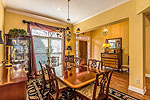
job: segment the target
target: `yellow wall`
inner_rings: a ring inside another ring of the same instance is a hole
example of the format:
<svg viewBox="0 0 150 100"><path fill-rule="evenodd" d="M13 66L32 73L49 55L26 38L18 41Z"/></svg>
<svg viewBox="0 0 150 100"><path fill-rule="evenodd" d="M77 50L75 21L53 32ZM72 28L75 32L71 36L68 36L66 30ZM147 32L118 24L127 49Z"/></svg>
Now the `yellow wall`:
<svg viewBox="0 0 150 100"><path fill-rule="evenodd" d="M0 0L0 30L2 30L3 32L2 33L4 33L3 29L4 29L4 8L2 2L2 0ZM3 51L4 45L1 45L0 43L0 64L1 64L4 58L4 49ZM2 35L3 38L3 34Z"/></svg>
<svg viewBox="0 0 150 100"><path fill-rule="evenodd" d="M137 14L147 10L148 8L149 10L150 4L150 0L137 0L136 5L137 10L136 8L136 10Z"/></svg>
<svg viewBox="0 0 150 100"><path fill-rule="evenodd" d="M47 25L59 27L67 27L64 25L52 22L39 19L27 16L19 14L17 14L10 12L6 11L5 14L5 33L8 33L10 29L15 28L20 28L27 29L27 24L22 23L22 20L24 20L36 22Z"/></svg>
<svg viewBox="0 0 150 100"><path fill-rule="evenodd" d="M145 85L145 69L143 61L143 32L143 15L142 13L138 15L137 14L136 12L137 8L136 4L136 0L130 0L130 1L126 3L112 9L96 16L89 19L83 22L79 23L75 25L74 24L73 30L75 30L79 27L81 28L82 32L85 32L101 26L104 25L120 20L127 18L129 18L129 45L130 65L129 64L130 68L129 81L129 85L137 88L144 89ZM137 80L141 81L138 83L136 83L136 79ZM138 47L137 45L138 43Z"/></svg>
<svg viewBox="0 0 150 100"><path fill-rule="evenodd" d="M144 53L145 51L144 60L145 58L144 62L145 61L146 70L146 74L150 74L150 22L147 18L146 16L145 18L145 33L144 40L145 48Z"/></svg>
<svg viewBox="0 0 150 100"><path fill-rule="evenodd" d="M3 32L1 32L4 33L4 32L3 28L4 29L3 25L4 27L4 7L2 3L2 0L0 0L0 30L2 30ZM0 44L0 64L2 64L2 62L4 59L4 45ZM2 75L3 71L3 67L0 66L0 82L1 84L1 80L3 76ZM3 34L2 35L3 38Z"/></svg>
<svg viewBox="0 0 150 100"><path fill-rule="evenodd" d="M128 64L129 48L129 21L124 21L126 22L122 22L120 23L107 26L106 27L108 30L107 36L104 36L102 30L103 32L103 27L100 27L99 29L92 31L92 58L97 59L101 59L101 53L104 52L102 46L106 39L115 38L122 38L122 42L123 56L123 64Z"/></svg>

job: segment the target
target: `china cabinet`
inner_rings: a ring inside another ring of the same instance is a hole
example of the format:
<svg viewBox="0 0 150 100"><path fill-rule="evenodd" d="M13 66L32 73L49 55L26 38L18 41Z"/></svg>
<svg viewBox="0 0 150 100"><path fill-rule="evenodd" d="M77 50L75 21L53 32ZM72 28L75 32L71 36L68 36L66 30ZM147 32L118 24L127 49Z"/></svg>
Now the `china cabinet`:
<svg viewBox="0 0 150 100"><path fill-rule="evenodd" d="M29 64L29 38L30 38L29 36L25 36L19 35L14 37L14 36L7 34L5 34L5 41L8 41L8 39L11 39L12 41L13 46L11 47L10 52L10 62L13 64L19 64L24 63L25 65L25 69L28 70ZM8 61L8 48L7 46L5 47L6 51L5 49L6 53L6 58Z"/></svg>

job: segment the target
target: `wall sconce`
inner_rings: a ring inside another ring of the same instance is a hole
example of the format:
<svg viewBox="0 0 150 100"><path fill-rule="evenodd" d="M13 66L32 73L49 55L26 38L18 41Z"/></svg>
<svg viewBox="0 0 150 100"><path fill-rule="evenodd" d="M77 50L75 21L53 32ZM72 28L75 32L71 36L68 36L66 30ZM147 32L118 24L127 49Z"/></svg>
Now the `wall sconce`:
<svg viewBox="0 0 150 100"><path fill-rule="evenodd" d="M106 36L108 32L108 30L109 29L105 28L103 30L103 35Z"/></svg>

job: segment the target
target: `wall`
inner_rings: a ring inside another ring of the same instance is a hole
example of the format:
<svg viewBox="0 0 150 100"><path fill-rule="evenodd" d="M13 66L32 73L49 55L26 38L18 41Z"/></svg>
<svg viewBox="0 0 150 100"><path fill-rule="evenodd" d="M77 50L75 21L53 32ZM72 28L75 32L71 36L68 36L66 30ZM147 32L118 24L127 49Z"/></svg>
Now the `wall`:
<svg viewBox="0 0 150 100"><path fill-rule="evenodd" d="M63 27L63 28L67 26L60 24L44 20L40 19L27 16L23 15L10 12L6 11L5 14L5 33L8 33L10 29L14 28L18 28L27 29L27 24L22 23L22 20L24 20L36 22L47 25L59 27Z"/></svg>
<svg viewBox="0 0 150 100"><path fill-rule="evenodd" d="M144 94L145 84L145 68L143 60L143 23L143 15L142 13L138 15L137 15L136 11L137 9L136 2L138 1L134 0L130 0L130 1L126 3L114 8L103 13L95 16L87 20L82 22L75 25L74 24L73 30L77 29L77 27L81 27L79 28L83 31L81 32L85 32L101 26L104 25L121 20L127 18L129 18L129 45L130 65L129 84L129 89L134 90L132 89L139 88ZM138 45L138 46L135 45L139 44Z"/></svg>
<svg viewBox="0 0 150 100"><path fill-rule="evenodd" d="M137 14L138 14L144 11L144 12L148 10L146 9L149 9L150 5L150 0L137 0L136 5L136 10Z"/></svg>
<svg viewBox="0 0 150 100"><path fill-rule="evenodd" d="M129 48L129 21L124 21L126 22L123 22L116 24L106 26L106 27L108 30L107 36L104 36L102 30L103 32L103 27L100 27L99 29L92 31L92 58L97 59L101 59L101 53L104 52L102 47L104 42L105 42L106 39L115 38L122 38L122 42L123 56L123 64L128 64Z"/></svg>
<svg viewBox="0 0 150 100"><path fill-rule="evenodd" d="M0 0L0 30L2 30L3 32L1 32L4 33L4 12L4 7L2 3L2 0ZM1 80L3 76L2 77L3 71L3 67L1 67L2 62L4 59L4 45L0 44L0 82L1 84ZM3 37L3 35L2 33L2 37Z"/></svg>
<svg viewBox="0 0 150 100"><path fill-rule="evenodd" d="M145 46L144 53L145 51L144 60L145 58L144 62L145 61L146 70L146 74L150 74L150 45L149 47L150 43L150 19L149 21L147 17L145 17L144 21L145 19L145 31L144 42Z"/></svg>

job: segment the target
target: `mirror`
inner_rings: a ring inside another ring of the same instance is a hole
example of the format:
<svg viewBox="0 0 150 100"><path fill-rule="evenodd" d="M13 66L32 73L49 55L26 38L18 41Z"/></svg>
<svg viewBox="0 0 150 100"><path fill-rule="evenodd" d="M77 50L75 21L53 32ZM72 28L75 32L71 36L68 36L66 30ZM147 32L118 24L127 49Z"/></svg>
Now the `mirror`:
<svg viewBox="0 0 150 100"><path fill-rule="evenodd" d="M121 49L122 47L122 38L114 38L112 39L106 39L106 43L108 43L112 46L108 48L111 49Z"/></svg>

